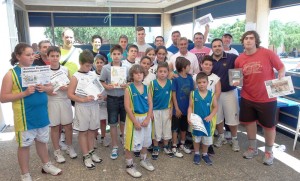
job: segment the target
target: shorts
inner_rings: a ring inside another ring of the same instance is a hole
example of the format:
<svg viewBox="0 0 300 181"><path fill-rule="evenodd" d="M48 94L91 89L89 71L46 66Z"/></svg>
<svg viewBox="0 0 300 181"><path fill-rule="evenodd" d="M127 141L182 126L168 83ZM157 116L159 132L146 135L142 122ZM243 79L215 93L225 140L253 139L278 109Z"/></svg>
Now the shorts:
<svg viewBox="0 0 300 181"><path fill-rule="evenodd" d="M74 128L75 126L78 130L79 131L96 130L100 128L99 115L99 105L96 103L88 106L84 105L75 104L75 115L76 119L74 119Z"/></svg>
<svg viewBox="0 0 300 181"><path fill-rule="evenodd" d="M213 141L212 136L193 136L193 141L196 143L200 143L202 140L202 144L209 146L213 144Z"/></svg>
<svg viewBox="0 0 300 181"><path fill-rule="evenodd" d="M183 115L179 118L177 118L174 114L172 117L172 128L171 128L173 132L186 131L188 130L188 126L187 117L186 115Z"/></svg>
<svg viewBox="0 0 300 181"><path fill-rule="evenodd" d="M48 143L49 139L49 126L45 126L45 127L34 129L29 130L25 131L19 131L15 133L16 135L16 140L18 144L19 147L27 147L32 145L35 140L44 143Z"/></svg>
<svg viewBox="0 0 300 181"><path fill-rule="evenodd" d="M225 123L230 126L235 126L239 124L239 110L238 99L237 90L235 89L227 92L221 92L220 97L218 103L217 119L216 124L219 124L223 122L225 118Z"/></svg>
<svg viewBox="0 0 300 181"><path fill-rule="evenodd" d="M120 114L120 123L125 125L126 113L124 105L124 96L116 97L118 96L109 96L108 94L107 99L107 108L108 118L108 122L110 126L117 126L119 117Z"/></svg>
<svg viewBox="0 0 300 181"><path fill-rule="evenodd" d="M50 126L67 125L72 123L73 121L73 115L71 103L69 99L62 99L59 101L48 101L48 111L50 122Z"/></svg>
<svg viewBox="0 0 300 181"><path fill-rule="evenodd" d="M107 120L108 116L107 109L107 103L106 102L102 102L100 103L99 104L100 116L100 120Z"/></svg>
<svg viewBox="0 0 300 181"><path fill-rule="evenodd" d="M140 130L136 130L133 123L129 118L128 115L126 118L124 135L125 141L124 146L126 150L133 151L140 151L143 147L147 147L147 148L152 144L151 131L152 133L151 119L147 127L142 127L142 129ZM135 114L135 117L138 122L141 123L144 121L147 115L148 114L144 114L140 115Z"/></svg>
<svg viewBox="0 0 300 181"><path fill-rule="evenodd" d="M257 120L259 125L266 128L273 128L277 124L275 119L276 115L277 105L277 101L268 102L262 103L258 102L254 102L243 98L241 98L240 111L240 122L244 124L254 122Z"/></svg>
<svg viewBox="0 0 300 181"><path fill-rule="evenodd" d="M153 139L155 139L157 141L161 141L161 139L166 140L168 140L172 138L171 127L172 122L170 118L170 109L166 109L162 110L153 110L154 119L153 124Z"/></svg>

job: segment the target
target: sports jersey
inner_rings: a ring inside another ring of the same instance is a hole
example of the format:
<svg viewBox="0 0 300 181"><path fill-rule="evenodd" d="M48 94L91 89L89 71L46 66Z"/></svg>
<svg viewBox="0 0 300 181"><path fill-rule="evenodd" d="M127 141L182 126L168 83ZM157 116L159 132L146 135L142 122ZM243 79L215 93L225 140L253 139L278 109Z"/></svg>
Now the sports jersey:
<svg viewBox="0 0 300 181"><path fill-rule="evenodd" d="M161 86L156 79L156 80L151 81L151 91L150 89L153 99L153 110L161 110L166 109L171 107L171 103L170 105L172 94L172 84L171 80L167 79L167 81L164 87Z"/></svg>
<svg viewBox="0 0 300 181"><path fill-rule="evenodd" d="M141 94L137 89L134 84L135 83L131 83L128 87L129 92L130 96L130 107L131 107L134 114L143 114L148 113L149 108L148 101L148 90L146 85L143 85L144 89L143 93Z"/></svg>

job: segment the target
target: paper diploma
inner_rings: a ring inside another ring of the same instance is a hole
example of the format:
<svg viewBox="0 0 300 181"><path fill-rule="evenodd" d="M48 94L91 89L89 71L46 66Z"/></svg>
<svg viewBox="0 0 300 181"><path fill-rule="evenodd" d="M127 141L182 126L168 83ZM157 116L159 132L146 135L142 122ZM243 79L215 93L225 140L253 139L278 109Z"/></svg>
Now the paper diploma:
<svg viewBox="0 0 300 181"><path fill-rule="evenodd" d="M200 26L205 25L213 21L213 17L212 17L211 13L208 14L203 16L195 20L197 22L199 22Z"/></svg>
<svg viewBox="0 0 300 181"><path fill-rule="evenodd" d="M203 122L203 121L200 116L196 115L198 114L191 113L191 119L193 130L201 131L202 132L206 135L208 135L208 133Z"/></svg>
<svg viewBox="0 0 300 181"><path fill-rule="evenodd" d="M265 84L269 99L270 98L272 98L286 95L293 94L295 93L293 84L291 78L291 76L287 76L282 78L279 80L280 79L276 79L265 81Z"/></svg>
<svg viewBox="0 0 300 181"><path fill-rule="evenodd" d="M64 72L59 70L59 71L54 72L52 76L51 77L51 83L53 87L54 91L52 92L56 92L60 87L68 85L70 82L69 78L68 77Z"/></svg>
<svg viewBox="0 0 300 181"><path fill-rule="evenodd" d="M87 95L91 95L94 96L94 100L97 100L98 99L98 95L102 93L104 90L104 88L98 79L99 78L96 78L88 84L84 90L84 91Z"/></svg>
<svg viewBox="0 0 300 181"><path fill-rule="evenodd" d="M111 69L111 83L114 87L115 88L121 88L120 84L125 84L127 82L126 79L127 76L126 73L127 68L125 67L118 67L112 66Z"/></svg>
<svg viewBox="0 0 300 181"><path fill-rule="evenodd" d="M50 77L51 77L51 73L50 66L48 65L44 66L38 66L22 67L21 69L22 87L27 87L30 85L34 85L41 84L43 85L48 84L51 82Z"/></svg>
<svg viewBox="0 0 300 181"><path fill-rule="evenodd" d="M89 83L93 81L97 76L92 74L81 74L79 78L78 77L78 81L75 91L75 93L83 96L88 96L88 93L87 95L85 91L86 87L90 84Z"/></svg>

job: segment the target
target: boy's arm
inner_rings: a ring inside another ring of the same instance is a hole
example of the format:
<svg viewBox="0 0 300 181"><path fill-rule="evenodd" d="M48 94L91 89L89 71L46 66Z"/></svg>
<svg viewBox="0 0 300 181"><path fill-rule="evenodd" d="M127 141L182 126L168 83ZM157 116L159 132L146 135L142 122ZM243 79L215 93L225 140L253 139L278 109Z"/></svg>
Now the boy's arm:
<svg viewBox="0 0 300 181"><path fill-rule="evenodd" d="M194 111L192 110L193 106L192 93L191 92L190 96L189 104L188 111L187 115L188 114L187 116L187 120L190 125L191 123L191 113Z"/></svg>
<svg viewBox="0 0 300 181"><path fill-rule="evenodd" d="M210 115L205 118L204 119L204 120L209 121L211 121L213 117L214 117L217 112L218 108L218 104L215 96L214 95L212 102L212 106L213 108Z"/></svg>
<svg viewBox="0 0 300 181"><path fill-rule="evenodd" d="M78 81L77 81L76 77L73 76L70 81L70 83L68 89L68 93L67 91L68 98L76 102L80 102L82 103L89 102L94 100L93 96L80 97L75 95L75 91L77 86Z"/></svg>
<svg viewBox="0 0 300 181"><path fill-rule="evenodd" d="M101 73L100 77L100 81L104 88L108 90L112 90L114 88L113 85L107 84L106 81L108 77L107 78L108 74L105 68L104 68Z"/></svg>
<svg viewBox="0 0 300 181"><path fill-rule="evenodd" d="M130 120L133 122L135 129L139 130L141 129L141 125L140 124L136 119L130 106L130 96L128 88L126 90L125 88L124 99L124 106L127 114Z"/></svg>
<svg viewBox="0 0 300 181"><path fill-rule="evenodd" d="M221 93L221 84L220 80L216 83L215 88L215 94L214 92L216 100L218 101Z"/></svg>
<svg viewBox="0 0 300 181"><path fill-rule="evenodd" d="M181 117L182 113L180 109L179 108L176 96L176 92L174 91L172 91L172 98L174 107L176 111L176 117L179 117L177 118Z"/></svg>
<svg viewBox="0 0 300 181"><path fill-rule="evenodd" d="M149 108L147 116L144 121L143 121L141 125L145 127L147 127L152 117L153 111L153 103L152 98L152 94L149 90L148 95L148 104Z"/></svg>
<svg viewBox="0 0 300 181"><path fill-rule="evenodd" d="M2 83L0 98L0 101L3 103L9 102L13 102L15 101L23 98L34 93L35 91L35 86L28 86L28 88L26 90L19 93L12 93L13 82L12 75L11 71L9 71L4 77Z"/></svg>

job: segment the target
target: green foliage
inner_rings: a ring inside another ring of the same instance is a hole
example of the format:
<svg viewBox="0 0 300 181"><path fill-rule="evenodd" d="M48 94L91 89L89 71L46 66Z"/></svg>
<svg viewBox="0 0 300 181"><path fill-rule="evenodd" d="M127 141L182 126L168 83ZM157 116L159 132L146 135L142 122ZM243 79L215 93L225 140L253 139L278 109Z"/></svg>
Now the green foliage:
<svg viewBox="0 0 300 181"><path fill-rule="evenodd" d="M89 44L91 41L91 37L94 35L100 35L103 39L103 43L107 43L116 44L119 42L119 37L120 35L124 35L128 36L128 41L130 42L134 42L135 40L135 31L134 27L70 27L74 32L75 42L81 44ZM63 41L62 40L62 33L64 29L64 27L55 27L54 29L55 43L57 45L62 45ZM44 31L45 36L49 39L53 39L52 34L51 28L46 27L45 32Z"/></svg>
<svg viewBox="0 0 300 181"><path fill-rule="evenodd" d="M292 51L293 48L300 48L300 24L296 22L289 22L285 24L283 28L284 34L284 45L287 53L288 52Z"/></svg>
<svg viewBox="0 0 300 181"><path fill-rule="evenodd" d="M273 20L275 21L271 21L270 24L269 39L269 43L270 45L274 45L275 48L277 48L281 46L284 41L284 37L283 24L278 20Z"/></svg>

